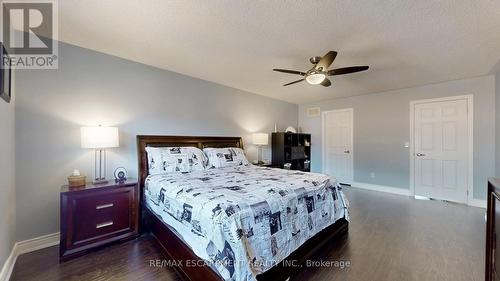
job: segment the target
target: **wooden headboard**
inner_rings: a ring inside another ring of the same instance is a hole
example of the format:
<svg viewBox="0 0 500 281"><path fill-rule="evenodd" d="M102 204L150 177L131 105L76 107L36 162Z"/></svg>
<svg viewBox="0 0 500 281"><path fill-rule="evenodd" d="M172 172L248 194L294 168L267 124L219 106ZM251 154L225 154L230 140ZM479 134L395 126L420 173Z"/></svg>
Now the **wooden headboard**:
<svg viewBox="0 0 500 281"><path fill-rule="evenodd" d="M169 136L147 135L137 135L137 144L139 168L138 171L139 183L141 191L141 198L144 191L144 182L148 174L148 166L147 155L145 149L147 147L173 147L188 146L197 147L201 149L209 147L221 148L224 147L234 147L243 148L242 137L216 137L194 136Z"/></svg>

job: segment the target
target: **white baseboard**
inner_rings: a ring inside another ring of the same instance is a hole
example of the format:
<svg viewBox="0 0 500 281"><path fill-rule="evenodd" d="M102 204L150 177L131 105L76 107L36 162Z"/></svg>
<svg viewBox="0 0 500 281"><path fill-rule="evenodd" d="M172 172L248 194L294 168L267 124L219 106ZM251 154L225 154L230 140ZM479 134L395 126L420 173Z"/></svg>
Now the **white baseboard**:
<svg viewBox="0 0 500 281"><path fill-rule="evenodd" d="M357 188L375 191L377 191L389 193L406 196L413 196L410 191L411 190L405 189L379 185L372 184L359 182L353 182L351 185L352 187ZM478 199L472 199L466 204L469 206L484 208L488 207L487 206L487 202L486 200Z"/></svg>
<svg viewBox="0 0 500 281"><path fill-rule="evenodd" d="M406 196L410 196L410 190L408 189L399 188L387 186L371 184L367 183L358 182L355 182L351 183L351 187L369 190L376 191L384 192L394 194Z"/></svg>
<svg viewBox="0 0 500 281"><path fill-rule="evenodd" d="M18 242L15 245L16 250L16 254L19 255L26 253L35 251L41 249L57 245L59 244L60 236L60 232L41 236L31 239Z"/></svg>
<svg viewBox="0 0 500 281"><path fill-rule="evenodd" d="M487 200L477 199L473 199L469 201L468 204L470 206L484 208L486 209L487 207Z"/></svg>
<svg viewBox="0 0 500 281"><path fill-rule="evenodd" d="M0 281L7 281L9 280L16 261L17 257L15 254L15 244L9 255L4 263L4 264L0 273Z"/></svg>
<svg viewBox="0 0 500 281"><path fill-rule="evenodd" d="M34 238L22 241L15 243L11 252L9 256L5 262L0 273L0 281L7 281L9 280L16 261L19 255L31 252L45 248L57 245L59 244L60 237L60 233L55 233L51 234L45 235Z"/></svg>

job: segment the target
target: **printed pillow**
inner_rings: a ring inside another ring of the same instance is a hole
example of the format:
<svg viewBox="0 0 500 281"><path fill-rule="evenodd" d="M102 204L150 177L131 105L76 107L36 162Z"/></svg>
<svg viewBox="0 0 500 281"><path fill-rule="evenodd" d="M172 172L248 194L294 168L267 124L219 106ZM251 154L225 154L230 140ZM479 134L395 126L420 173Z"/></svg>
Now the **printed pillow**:
<svg viewBox="0 0 500 281"><path fill-rule="evenodd" d="M205 148L203 151L206 155L208 159L208 163L207 167L212 168L217 168L250 164L246 158L244 152L241 148Z"/></svg>
<svg viewBox="0 0 500 281"><path fill-rule="evenodd" d="M203 152L199 149L195 147L147 147L146 150L148 157L149 174L151 175L175 172L188 173L194 171L204 171L207 160Z"/></svg>
<svg viewBox="0 0 500 281"><path fill-rule="evenodd" d="M162 161L161 149L159 148L150 147L146 147L148 162L149 175L153 175L160 174L163 172L162 165L163 159Z"/></svg>

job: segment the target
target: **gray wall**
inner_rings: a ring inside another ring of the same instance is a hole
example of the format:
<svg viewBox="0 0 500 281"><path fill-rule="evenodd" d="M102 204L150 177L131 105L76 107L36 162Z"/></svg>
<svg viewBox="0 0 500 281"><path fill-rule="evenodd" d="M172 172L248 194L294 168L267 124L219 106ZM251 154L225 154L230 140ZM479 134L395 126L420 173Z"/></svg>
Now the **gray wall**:
<svg viewBox="0 0 500 281"><path fill-rule="evenodd" d="M3 99L0 99L0 271L11 251L15 241L16 220L15 213L16 209L15 204L15 198L16 194L15 189L15 144L14 137L15 128L14 124L15 116L14 112L15 106L15 94L10 103L6 103ZM14 87L11 92L15 92ZM13 75L13 80L15 79Z"/></svg>
<svg viewBox="0 0 500 281"><path fill-rule="evenodd" d="M409 148L404 148L404 142L410 141L409 118L410 101L415 100L469 94L474 94L474 198L484 199L486 195L486 178L495 174L495 77L491 75L483 77L448 82L355 97L336 99L303 105L299 106L299 125L303 131L312 133L312 170L317 171L322 171L322 140L321 117L309 118L306 114L306 108L319 105L322 111L345 108L354 108L354 181L359 182L409 189ZM375 178L370 177L371 172L375 173Z"/></svg>
<svg viewBox="0 0 500 281"><path fill-rule="evenodd" d="M59 231L59 189L74 168L78 168L91 178L93 170L93 152L80 148L80 125L117 125L120 130L120 148L110 150L108 154L108 176L119 165L125 166L134 177L137 173L136 147L135 136L139 134L243 136L250 160L256 158L256 148L250 144L251 132L272 132L275 122L282 129L289 125L298 125L298 106L201 80L133 62L70 45L61 43L59 47L59 70L20 71L16 79L17 89L16 116L17 239L22 240ZM200 63L199 67L207 67Z"/></svg>

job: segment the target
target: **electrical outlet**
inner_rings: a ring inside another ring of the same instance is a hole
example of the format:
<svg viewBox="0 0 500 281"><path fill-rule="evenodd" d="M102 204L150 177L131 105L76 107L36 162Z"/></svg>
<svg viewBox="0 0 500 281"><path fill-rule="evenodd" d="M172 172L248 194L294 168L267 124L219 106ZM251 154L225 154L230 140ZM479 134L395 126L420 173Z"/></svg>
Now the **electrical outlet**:
<svg viewBox="0 0 500 281"><path fill-rule="evenodd" d="M370 175L371 178L375 178L375 173L373 172L371 172Z"/></svg>

